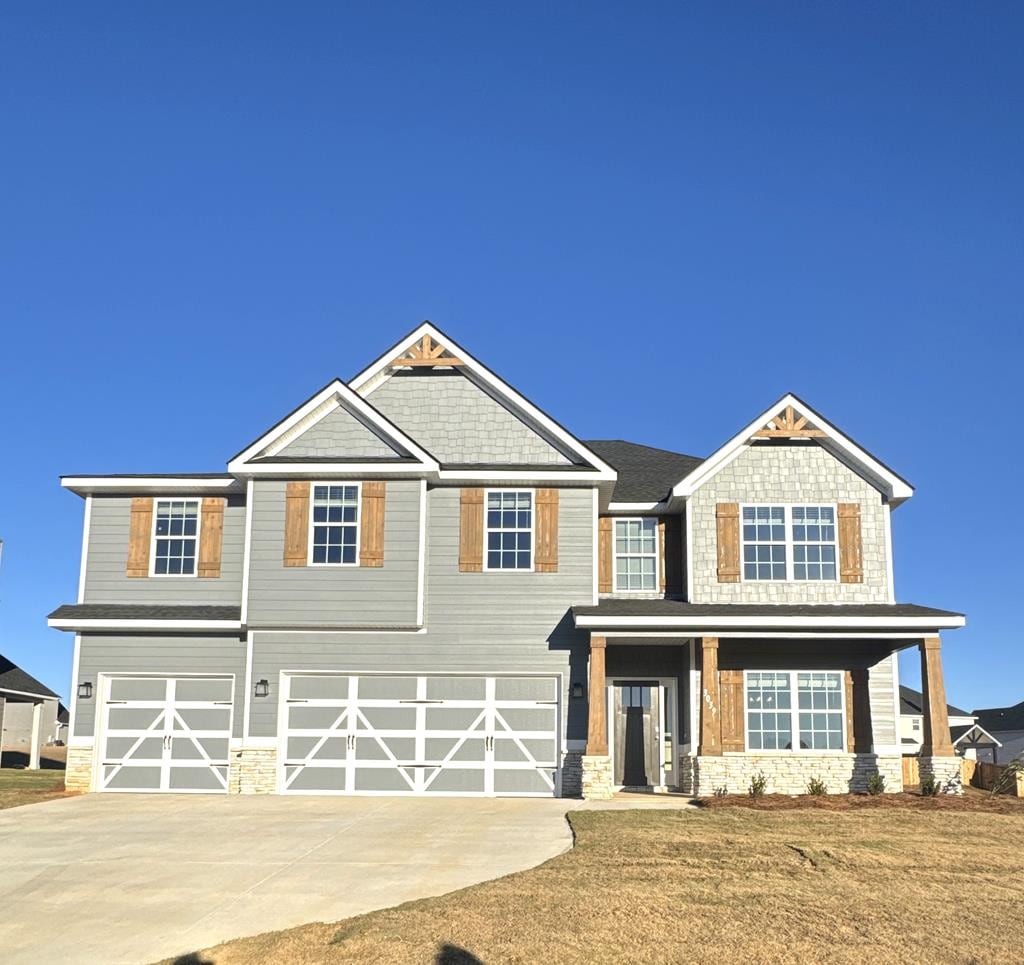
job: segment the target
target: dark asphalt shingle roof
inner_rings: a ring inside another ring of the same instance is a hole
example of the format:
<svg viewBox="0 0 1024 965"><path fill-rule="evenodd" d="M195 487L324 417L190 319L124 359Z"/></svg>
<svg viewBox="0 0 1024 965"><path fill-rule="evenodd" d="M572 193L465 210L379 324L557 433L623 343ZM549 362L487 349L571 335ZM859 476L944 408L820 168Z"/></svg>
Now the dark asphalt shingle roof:
<svg viewBox="0 0 1024 965"><path fill-rule="evenodd" d="M900 684L899 690L900 694L900 714L915 716L923 714L923 693ZM947 708L948 714L954 716L973 716L968 712L948 703Z"/></svg>
<svg viewBox="0 0 1024 965"><path fill-rule="evenodd" d="M980 724L987 730L991 732L1024 730L1024 700L1016 705L1000 708L979 709L972 712L977 717Z"/></svg>
<svg viewBox="0 0 1024 965"><path fill-rule="evenodd" d="M968 725L961 725L951 726L950 730L951 734L951 740L954 744L962 737L976 728L980 730L985 730L976 724L970 724ZM984 734L980 734L976 735L975 740L968 743L974 743L987 744L992 743L986 738L990 735Z"/></svg>
<svg viewBox="0 0 1024 965"><path fill-rule="evenodd" d="M702 458L621 440L584 440L584 444L614 468L618 474L612 498L615 502L636 502L659 501L668 495L673 486L684 478L705 460Z"/></svg>
<svg viewBox="0 0 1024 965"><path fill-rule="evenodd" d="M241 617L241 606L203 605L74 604L60 606L49 615L49 619L72 620L203 620L239 621Z"/></svg>
<svg viewBox="0 0 1024 965"><path fill-rule="evenodd" d="M0 691L8 690L48 697L58 698L57 694L20 668L7 658L0 655Z"/></svg>

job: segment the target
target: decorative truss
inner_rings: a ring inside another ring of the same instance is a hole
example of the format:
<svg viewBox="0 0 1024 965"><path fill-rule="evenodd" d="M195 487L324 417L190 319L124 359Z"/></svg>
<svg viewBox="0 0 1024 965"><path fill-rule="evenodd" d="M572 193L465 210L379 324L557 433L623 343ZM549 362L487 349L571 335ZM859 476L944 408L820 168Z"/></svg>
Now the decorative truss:
<svg viewBox="0 0 1024 965"><path fill-rule="evenodd" d="M824 431L808 426L808 421L806 417L797 415L792 405L788 405L782 411L770 420L766 426L754 432L752 437L765 438L803 438L822 437L826 435Z"/></svg>
<svg viewBox="0 0 1024 965"><path fill-rule="evenodd" d="M445 346L435 343L430 335L426 334L416 343L388 364L392 367L438 367L461 366L465 364L462 360L451 354Z"/></svg>

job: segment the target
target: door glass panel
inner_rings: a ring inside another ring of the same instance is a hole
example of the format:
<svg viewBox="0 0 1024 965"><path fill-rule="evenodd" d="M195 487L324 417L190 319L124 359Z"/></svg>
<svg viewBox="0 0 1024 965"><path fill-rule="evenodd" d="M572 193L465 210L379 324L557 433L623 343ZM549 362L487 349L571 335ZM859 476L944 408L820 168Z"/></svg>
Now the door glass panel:
<svg viewBox="0 0 1024 965"><path fill-rule="evenodd" d="M160 708L147 708L114 706L109 709L108 724L108 729L114 731L143 731L159 728L162 732L162 724L164 716L164 710Z"/></svg>
<svg viewBox="0 0 1024 965"><path fill-rule="evenodd" d="M417 695L417 677L361 677L358 682L358 695L360 700L370 699L381 700L415 699Z"/></svg>
<svg viewBox="0 0 1024 965"><path fill-rule="evenodd" d="M326 699L345 700L348 695L348 676L291 676L289 697L293 699L312 699L321 700Z"/></svg>
<svg viewBox="0 0 1024 965"><path fill-rule="evenodd" d="M526 677L522 678L497 678L495 682L495 700L500 701L552 701L556 699L556 683L554 678L537 678Z"/></svg>
<svg viewBox="0 0 1024 965"><path fill-rule="evenodd" d="M477 677L433 677L427 679L427 699L436 700L476 700L481 701L485 698L486 688L485 678Z"/></svg>
<svg viewBox="0 0 1024 965"><path fill-rule="evenodd" d="M110 678L110 700L147 701L165 701L167 692L167 680L151 678Z"/></svg>
<svg viewBox="0 0 1024 965"><path fill-rule="evenodd" d="M232 701L233 680L225 678L178 678L175 683L175 702L209 702Z"/></svg>

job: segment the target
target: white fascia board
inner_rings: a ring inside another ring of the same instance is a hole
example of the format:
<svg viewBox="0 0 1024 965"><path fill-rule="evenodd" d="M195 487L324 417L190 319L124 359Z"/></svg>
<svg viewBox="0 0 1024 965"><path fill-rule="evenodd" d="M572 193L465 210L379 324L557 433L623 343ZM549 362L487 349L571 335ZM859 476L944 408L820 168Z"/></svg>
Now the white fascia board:
<svg viewBox="0 0 1024 965"><path fill-rule="evenodd" d="M673 496L687 498L704 482L722 468L748 444L753 434L788 405L792 405L800 414L808 417L816 427L825 433L825 438L830 440L851 459L859 464L886 487L886 494L894 505L912 496L914 491L912 487L872 457L817 413L790 393L786 395L750 423L676 485L673 489Z"/></svg>
<svg viewBox="0 0 1024 965"><path fill-rule="evenodd" d="M251 466L248 461L270 446L279 438L308 416L312 412L335 397L341 399L368 422L409 452L420 461L421 466L427 469L437 469L437 460L384 416L371 407L365 400L339 379L335 379L328 385L279 424L240 453L228 465L228 472L262 473L272 471L270 467L261 465ZM308 472L311 464L303 464ZM325 415L334 409L326 408ZM296 472L294 467L289 471Z"/></svg>
<svg viewBox="0 0 1024 965"><path fill-rule="evenodd" d="M659 512L668 510L668 501L656 501L654 502L610 502L607 508L609 513L650 512Z"/></svg>
<svg viewBox="0 0 1024 965"><path fill-rule="evenodd" d="M122 476L96 477L64 476L60 481L62 487L70 490L81 496L107 492L173 492L178 493L219 492L240 486L239 480L234 478L178 477L152 477Z"/></svg>
<svg viewBox="0 0 1024 965"><path fill-rule="evenodd" d="M459 469L441 470L437 475L439 480L447 482L471 482L475 483L493 481L497 486L507 482L526 483L536 480L541 483L550 482L576 483L582 488L591 488L603 478L596 472L567 472L556 469L550 470L518 470L508 469L463 470Z"/></svg>
<svg viewBox="0 0 1024 965"><path fill-rule="evenodd" d="M970 729L953 742L953 747L966 739L975 730L979 731L986 737L992 741L997 747L1003 747L1002 743L978 723L974 723ZM975 743L978 741L973 741L970 743Z"/></svg>
<svg viewBox="0 0 1024 965"><path fill-rule="evenodd" d="M6 688L0 687L0 695L15 695L19 697L26 697L41 701L59 701L60 698L52 695L44 695L32 692L27 692Z"/></svg>
<svg viewBox="0 0 1024 965"><path fill-rule="evenodd" d="M436 470L417 462L404 462L396 464L382 463L363 463L298 462L292 463L251 464L235 470L240 478L247 478L282 476L299 477L303 479L344 477L391 476L403 478L414 478L433 477L437 475Z"/></svg>
<svg viewBox="0 0 1024 965"><path fill-rule="evenodd" d="M510 401L537 424L596 468L598 479L617 479L617 471L507 383L468 353L459 345L428 322L424 322L403 339L390 351L357 375L348 385L360 395L367 395L383 381L383 375L393 359L401 355L426 335L458 357L473 374Z"/></svg>
<svg viewBox="0 0 1024 965"><path fill-rule="evenodd" d="M718 627L742 628L781 627L833 629L866 629L877 628L930 630L959 628L965 625L965 618L961 616L940 618L934 617L921 617L785 616L775 617L764 615L758 616L633 617L613 616L580 616L576 618L576 626L580 628L603 628L684 627L701 628Z"/></svg>
<svg viewBox="0 0 1024 965"><path fill-rule="evenodd" d="M225 631L240 630L243 625L241 621L199 620L158 620L76 619L48 619L47 623L48 627L64 630L101 630L105 629L116 630L132 629L193 630L221 630Z"/></svg>

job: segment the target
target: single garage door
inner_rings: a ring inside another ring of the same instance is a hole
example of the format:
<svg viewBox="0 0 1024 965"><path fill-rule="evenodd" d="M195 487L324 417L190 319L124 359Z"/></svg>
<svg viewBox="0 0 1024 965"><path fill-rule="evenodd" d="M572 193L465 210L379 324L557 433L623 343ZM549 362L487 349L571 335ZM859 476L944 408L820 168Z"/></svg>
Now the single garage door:
<svg viewBox="0 0 1024 965"><path fill-rule="evenodd" d="M281 790L286 793L327 794L513 795L550 796L555 792L558 764L558 679L554 677L517 676L459 676L286 674L284 678L285 709L282 718Z"/></svg>
<svg viewBox="0 0 1024 965"><path fill-rule="evenodd" d="M110 677L104 708L100 791L158 791L198 793L228 791L228 767L233 701L233 677L181 676Z"/></svg>

